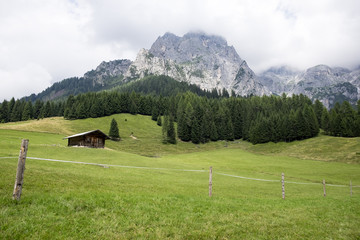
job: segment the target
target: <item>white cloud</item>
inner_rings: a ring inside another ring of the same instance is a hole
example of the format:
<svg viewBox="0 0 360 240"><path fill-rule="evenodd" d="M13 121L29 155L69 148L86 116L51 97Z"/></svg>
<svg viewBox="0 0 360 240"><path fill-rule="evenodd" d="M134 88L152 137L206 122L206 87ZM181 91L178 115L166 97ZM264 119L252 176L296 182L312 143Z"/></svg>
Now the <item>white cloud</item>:
<svg viewBox="0 0 360 240"><path fill-rule="evenodd" d="M257 73L273 65L289 64L302 69L319 64L337 65L351 68L360 64L360 16L358 12L360 1L356 0L301 0L176 0L172 1L162 0L145 1L141 0L105 0L101 1L89 0L13 0L15 1L0 1L0 72L6 75L7 79L16 78L19 69L26 69L29 64L34 63L49 74L51 83L68 77L79 76L94 68L102 61L125 58L134 59L139 48L150 48L157 37L169 31L181 36L190 31L202 31L223 36L238 52L241 57L246 60L251 68ZM8 81L0 77L0 96L10 93L11 86ZM39 92L34 84L28 87L29 92ZM50 79L43 75L44 82ZM23 82L30 80L24 76Z"/></svg>
<svg viewBox="0 0 360 240"><path fill-rule="evenodd" d="M27 63L24 67L11 69L10 71L5 71L0 69L0 73L1 85L7 87L1 89L0 101L2 102L5 99L10 99L13 97L20 98L26 95L29 95L34 92L39 92L50 86L52 78L50 74L41 66L35 63Z"/></svg>

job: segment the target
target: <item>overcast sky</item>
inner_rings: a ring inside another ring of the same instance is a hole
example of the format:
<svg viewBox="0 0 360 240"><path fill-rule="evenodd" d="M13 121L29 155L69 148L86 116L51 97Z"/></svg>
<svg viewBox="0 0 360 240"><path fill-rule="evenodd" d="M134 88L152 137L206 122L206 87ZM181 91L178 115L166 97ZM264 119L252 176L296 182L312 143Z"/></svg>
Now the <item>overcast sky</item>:
<svg viewBox="0 0 360 240"><path fill-rule="evenodd" d="M55 82L74 76L82 76L85 72L95 68L100 62L124 58L134 60L138 51L142 48L149 49L157 37L169 32L181 36L190 31L199 31L224 37L229 45L233 45L239 54L257 74L271 66L288 65L302 70L318 64L323 64L353 68L360 65L360 0L130 0L10 0L0 0L0 100L20 97L40 92Z"/></svg>

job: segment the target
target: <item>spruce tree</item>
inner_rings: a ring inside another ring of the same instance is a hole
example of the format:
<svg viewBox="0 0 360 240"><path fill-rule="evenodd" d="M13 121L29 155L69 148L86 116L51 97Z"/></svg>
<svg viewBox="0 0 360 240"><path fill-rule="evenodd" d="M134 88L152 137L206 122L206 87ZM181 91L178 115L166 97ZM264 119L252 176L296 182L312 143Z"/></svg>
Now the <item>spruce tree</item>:
<svg viewBox="0 0 360 240"><path fill-rule="evenodd" d="M201 143L200 142L200 133L201 135L200 123L197 117L195 116L194 115L193 120L191 126L191 139L192 143L197 144Z"/></svg>
<svg viewBox="0 0 360 240"><path fill-rule="evenodd" d="M341 106L341 128L342 136L347 137L353 137L355 136L354 129L355 131L356 114L355 110L352 107L349 102L345 101L344 101Z"/></svg>
<svg viewBox="0 0 360 240"><path fill-rule="evenodd" d="M338 114L336 108L334 108L330 110L330 135L335 136L341 136L341 117L339 112Z"/></svg>
<svg viewBox="0 0 360 240"><path fill-rule="evenodd" d="M324 107L325 108L321 102L317 99L316 100L314 104L314 110L316 117L319 127L323 127L321 125L321 119L323 111Z"/></svg>
<svg viewBox="0 0 360 240"><path fill-rule="evenodd" d="M174 125L174 121L172 115L170 115L169 120L169 122L167 134L167 142L171 144L176 144L176 134Z"/></svg>
<svg viewBox="0 0 360 240"><path fill-rule="evenodd" d="M8 101L6 100L5 99L1 105L0 112L0 122L4 123L9 121L8 105Z"/></svg>
<svg viewBox="0 0 360 240"><path fill-rule="evenodd" d="M165 115L163 120L162 127L162 132L163 142L164 144L168 143L168 138L169 122L169 116L167 115Z"/></svg>
<svg viewBox="0 0 360 240"><path fill-rule="evenodd" d="M115 119L113 118L111 122L110 130L109 131L109 135L113 140L117 140L120 139L119 131L118 126L118 125Z"/></svg>
<svg viewBox="0 0 360 240"><path fill-rule="evenodd" d="M76 118L79 119L83 119L88 117L88 111L86 110L85 103L83 102L81 102L77 105L76 110Z"/></svg>
<svg viewBox="0 0 360 240"><path fill-rule="evenodd" d="M321 119L321 126L325 133L325 134L329 134L330 130L330 118L329 113L326 108L323 108Z"/></svg>
<svg viewBox="0 0 360 240"><path fill-rule="evenodd" d="M156 102L153 102L153 104L151 112L151 118L153 121L157 121L159 115L158 110L158 108Z"/></svg>
<svg viewBox="0 0 360 240"><path fill-rule="evenodd" d="M22 121L26 121L31 119L32 117L32 105L30 100L29 102L27 102L22 113Z"/></svg>
<svg viewBox="0 0 360 240"><path fill-rule="evenodd" d="M39 99L37 100L36 100L33 110L33 115L34 119L38 119L40 118L40 114L42 106L43 106L43 101L42 103Z"/></svg>
<svg viewBox="0 0 360 240"><path fill-rule="evenodd" d="M228 115L227 119L225 133L225 140L229 141L233 141L234 139L234 130L232 122L230 117Z"/></svg>
<svg viewBox="0 0 360 240"><path fill-rule="evenodd" d="M21 108L21 104L20 100L16 100L16 101L12 109L10 117L10 121L14 122L19 121L21 121L21 115L22 113Z"/></svg>
<svg viewBox="0 0 360 240"><path fill-rule="evenodd" d="M357 105L357 110L358 108L355 121L355 131L354 129L355 135L356 137L360 137L360 100L358 100Z"/></svg>
<svg viewBox="0 0 360 240"><path fill-rule="evenodd" d="M219 137L218 138L218 134L216 126L214 121L212 120L210 123L210 140L213 141L217 141Z"/></svg>
<svg viewBox="0 0 360 240"><path fill-rule="evenodd" d="M160 114L157 118L157 124L158 126L162 126L162 120Z"/></svg>

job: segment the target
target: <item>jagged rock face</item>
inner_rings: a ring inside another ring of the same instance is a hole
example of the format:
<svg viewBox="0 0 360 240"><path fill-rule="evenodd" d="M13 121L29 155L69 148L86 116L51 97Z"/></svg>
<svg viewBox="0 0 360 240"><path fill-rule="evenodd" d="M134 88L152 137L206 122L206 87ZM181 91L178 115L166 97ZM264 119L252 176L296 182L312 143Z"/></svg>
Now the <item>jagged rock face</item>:
<svg viewBox="0 0 360 240"><path fill-rule="evenodd" d="M222 38L217 36L210 36L199 33L190 33L180 37L167 32L164 36L158 38L149 50L143 49L139 52L136 59L131 65L124 77L130 79L140 78L150 74L170 76L179 81L183 81L197 85L206 90L211 90L215 88L219 90L225 88L230 92L233 91L238 95L247 95L251 94L258 95L262 95L271 93L259 83L254 73L248 66L245 61L241 59L235 50L232 46L228 46L226 41Z"/></svg>
<svg viewBox="0 0 360 240"><path fill-rule="evenodd" d="M301 72L297 70L287 66L282 66L280 67L273 67L266 71L262 73L259 77L260 82L265 86L271 91L274 93L279 94L283 93L283 92L287 93L288 92L295 87L297 80L298 82L298 77L297 77L300 73Z"/></svg>
<svg viewBox="0 0 360 240"><path fill-rule="evenodd" d="M325 65L320 65L310 68L303 72L294 70L288 71L289 67L271 68L260 75L261 82L273 92L279 95L283 93L292 94L302 94L306 95L313 100L318 99L328 108L332 107L337 102L346 100L353 104L360 98L360 70L351 71L345 68L335 67L337 68L331 68Z"/></svg>
<svg viewBox="0 0 360 240"><path fill-rule="evenodd" d="M111 77L122 76L128 71L130 65L131 65L132 61L125 59L121 60L116 60L107 62L103 61L95 70L92 70L84 74L84 78L94 79L93 80L93 85L98 84L104 85L104 81L109 78Z"/></svg>

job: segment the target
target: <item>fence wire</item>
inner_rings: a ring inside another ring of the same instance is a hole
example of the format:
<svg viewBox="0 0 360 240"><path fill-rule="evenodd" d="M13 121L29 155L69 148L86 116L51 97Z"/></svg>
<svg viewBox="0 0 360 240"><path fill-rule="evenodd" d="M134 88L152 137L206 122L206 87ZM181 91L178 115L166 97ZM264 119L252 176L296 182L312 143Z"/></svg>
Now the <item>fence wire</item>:
<svg viewBox="0 0 360 240"><path fill-rule="evenodd" d="M43 158L31 157L27 157L27 159L56 162L77 164L92 165L104 167L112 167L127 168L136 169L159 170L172 171L195 172L210 172L207 170L186 169L164 168L145 167L139 166L116 165L110 164L95 163L72 161ZM281 182L281 180L274 180L266 179L254 178L242 176L234 175L213 171L214 174L230 177L243 179L250 180L268 182ZM323 185L323 183L310 183L302 182L284 181L284 183L292 184L311 185ZM349 187L349 185L329 184L327 182L326 186L339 187ZM0 159L15 159L18 157L0 157ZM360 186L358 185L352 185L353 188L359 188Z"/></svg>

